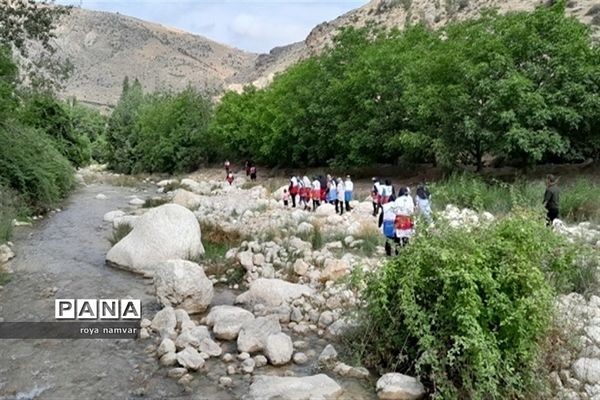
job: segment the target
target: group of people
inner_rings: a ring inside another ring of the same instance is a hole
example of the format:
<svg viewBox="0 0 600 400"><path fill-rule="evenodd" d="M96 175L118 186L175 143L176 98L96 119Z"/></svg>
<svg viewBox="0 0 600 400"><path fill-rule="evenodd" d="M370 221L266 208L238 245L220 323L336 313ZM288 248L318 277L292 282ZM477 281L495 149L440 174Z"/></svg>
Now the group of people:
<svg viewBox="0 0 600 400"><path fill-rule="evenodd" d="M328 203L335 206L336 213L342 215L344 211L348 212L352 210L350 203L353 199L354 184L349 174L344 181L341 177L324 176L320 175L314 176L312 180L305 176L304 177L294 176L290 177L288 188L284 190L283 197L284 205L288 207L290 199L292 207L299 206L306 210L316 210L323 203Z"/></svg>
<svg viewBox="0 0 600 400"><path fill-rule="evenodd" d="M245 165L246 177L250 176L251 181L256 181L257 177L257 169L253 162L249 160L245 161ZM226 176L226 181L231 185L235 178L233 172L231 168L231 164L229 160L225 160L224 165Z"/></svg>
<svg viewBox="0 0 600 400"><path fill-rule="evenodd" d="M379 218L378 225L381 229L386 240L385 245L385 251L388 256L392 256L392 244L395 244L397 254L398 248L407 245L410 239L413 235L415 226L414 217L417 212L422 215L427 222L431 223L431 193L424 183L418 184L414 201L411 195L410 187L400 187L397 194L389 179L382 183L378 178L373 178L373 185L371 193L373 205L373 216L379 214Z"/></svg>

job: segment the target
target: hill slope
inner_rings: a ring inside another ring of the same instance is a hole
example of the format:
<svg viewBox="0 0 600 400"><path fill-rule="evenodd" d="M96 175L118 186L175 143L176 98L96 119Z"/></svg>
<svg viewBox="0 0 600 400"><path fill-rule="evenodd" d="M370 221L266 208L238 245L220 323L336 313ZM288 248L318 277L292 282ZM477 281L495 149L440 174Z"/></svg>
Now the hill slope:
<svg viewBox="0 0 600 400"><path fill-rule="evenodd" d="M226 83L247 79L243 74L253 69L257 55L229 47L199 36L117 14L76 9L62 19L56 31L59 57L68 57L74 67L73 74L66 83L64 96L74 96L80 101L100 106L114 105L119 97L123 80L126 75L139 78L146 90L167 89L180 90L189 85L215 92L220 92Z"/></svg>
<svg viewBox="0 0 600 400"><path fill-rule="evenodd" d="M260 87L267 85L274 75L300 60L321 52L328 46L339 29L346 26L362 27L368 24L402 29L406 24L422 22L432 27L439 27L453 20L463 20L477 16L484 9L494 7L502 12L530 10L540 4L542 0L371 0L370 2L329 22L324 22L313 29L304 41L273 49L269 54L259 55L238 50L202 37L122 15L73 8L71 15L62 19L56 31L59 57L68 57L74 66L74 73L66 83L64 96L74 96L81 101L103 107L109 107L115 104L120 94L122 81L126 75L139 78L147 92L162 89L180 90L189 85L217 94L226 88L240 90L244 84L252 83ZM600 38L600 7L597 0L570 0L566 12L593 27L595 37Z"/></svg>
<svg viewBox="0 0 600 400"><path fill-rule="evenodd" d="M292 46L293 51L279 51L267 58L263 58L263 63L250 76L255 79L258 86L266 84L275 73L281 71L301 59L317 54L331 44L333 38L340 28L348 26L363 27L369 24L384 27L395 27L402 29L408 24L422 22L434 29L454 20L463 20L475 17L485 9L496 8L502 13L513 11L522 11L533 10L536 6L548 3L553 0L372 0L364 6L349 12L329 22L324 22L313 29L304 42L297 43ZM600 40L600 6L597 0L572 0L567 2L567 13L592 26L595 38Z"/></svg>

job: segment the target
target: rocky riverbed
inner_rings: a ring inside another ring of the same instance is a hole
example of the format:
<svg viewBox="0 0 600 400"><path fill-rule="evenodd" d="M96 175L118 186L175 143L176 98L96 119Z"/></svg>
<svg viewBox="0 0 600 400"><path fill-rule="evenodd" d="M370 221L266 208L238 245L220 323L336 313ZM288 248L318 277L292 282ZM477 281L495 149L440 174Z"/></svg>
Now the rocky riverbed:
<svg viewBox="0 0 600 400"><path fill-rule="evenodd" d="M323 205L313 212L284 207L280 199L282 189L250 185L240 178L231 186L211 172L177 180L148 180L134 188L115 187L104 183L92 183L79 189L61 211L41 223L18 229L12 250L18 255L6 265L14 271L13 280L0 291L0 316L6 321L34 321L53 320L54 298L139 298L143 304L142 330L138 340L5 340L0 343L0 366L0 398L121 398L125 397L239 399L416 399L424 396L424 389L416 379L396 373L380 376L352 362L339 340L339 335L354 324L348 313L360 303L360 283L353 279L357 271L376 269L386 260L369 199L352 202L353 212L337 215L331 205ZM600 355L597 329L600 301L597 297L585 298L574 294L557 299L561 315L570 317L563 324L573 327L574 343L560 358L552 377L557 396L572 399L600 399ZM448 206L439 214L453 225L467 227L495 220L493 215ZM556 229L570 238L598 246L600 231L586 222L572 227L557 223ZM206 253L215 237L233 237L240 239L210 259ZM107 239L119 226L128 228L112 249ZM107 181L89 177L105 173L87 169L81 172L86 181Z"/></svg>

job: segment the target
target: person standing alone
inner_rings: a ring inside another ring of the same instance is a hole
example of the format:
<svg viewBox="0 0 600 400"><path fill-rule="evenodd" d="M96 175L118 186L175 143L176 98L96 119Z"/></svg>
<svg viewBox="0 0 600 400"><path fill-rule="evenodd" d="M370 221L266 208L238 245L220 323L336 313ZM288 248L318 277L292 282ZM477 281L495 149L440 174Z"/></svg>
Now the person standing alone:
<svg viewBox="0 0 600 400"><path fill-rule="evenodd" d="M354 186L350 175L346 175L346 181L344 182L345 188L345 207L347 212L351 212L350 202L352 201L353 197L353 188Z"/></svg>
<svg viewBox="0 0 600 400"><path fill-rule="evenodd" d="M556 185L557 181L556 176L549 174L546 179L546 189L543 202L545 207L547 211L547 217L548 225L551 225L555 219L559 217L559 190Z"/></svg>

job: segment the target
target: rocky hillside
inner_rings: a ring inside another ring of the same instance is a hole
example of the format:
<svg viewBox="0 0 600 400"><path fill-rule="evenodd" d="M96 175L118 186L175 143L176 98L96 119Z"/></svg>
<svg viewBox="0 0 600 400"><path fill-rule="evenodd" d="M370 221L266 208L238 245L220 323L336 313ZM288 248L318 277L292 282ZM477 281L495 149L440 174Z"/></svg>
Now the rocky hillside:
<svg viewBox="0 0 600 400"><path fill-rule="evenodd" d="M115 104L121 91L121 83L126 75L139 78L146 90L167 89L179 90L191 85L217 94L224 89L241 90L244 84L253 83L259 87L267 85L277 73L300 60L320 52L329 45L340 28L346 26L362 27L368 24L402 28L410 23L423 22L432 27L440 27L449 21L472 18L486 8L495 7L503 12L532 9L546 0L372 0L364 6L315 27L304 41L275 48L268 54L257 55L229 47L199 36L122 15L78 9L62 20L56 32L59 56L70 58L75 72L66 84L65 96L74 96L81 101L94 105L107 107ZM596 37L600 37L600 7L597 0L570 0L567 12L593 27Z"/></svg>
<svg viewBox="0 0 600 400"><path fill-rule="evenodd" d="M497 8L501 12L533 10L538 5L549 3L553 0L372 0L364 6L349 12L331 21L322 23L313 29L304 42L297 43L282 49L274 49L270 55L259 58L254 76L257 86L266 84L274 74L286 68L299 60L318 53L331 44L333 38L340 28L348 26L363 27L369 24L386 27L396 27L402 29L408 24L423 22L434 29L454 20L463 20L475 17L487 8ZM597 0L570 0L567 5L567 13L592 26L596 38L600 40L600 6Z"/></svg>
<svg viewBox="0 0 600 400"><path fill-rule="evenodd" d="M189 85L215 92L221 91L224 84L238 80L245 80L244 72L253 69L257 55L229 47L199 36L117 14L77 9L73 9L68 17L63 18L56 32L59 57L68 57L74 67L73 76L66 82L65 95L74 96L81 101L102 107L115 104L120 94L123 79L126 75L139 78L146 90L151 91L162 89L182 90Z"/></svg>

